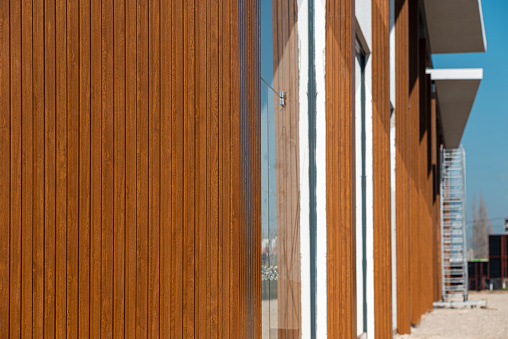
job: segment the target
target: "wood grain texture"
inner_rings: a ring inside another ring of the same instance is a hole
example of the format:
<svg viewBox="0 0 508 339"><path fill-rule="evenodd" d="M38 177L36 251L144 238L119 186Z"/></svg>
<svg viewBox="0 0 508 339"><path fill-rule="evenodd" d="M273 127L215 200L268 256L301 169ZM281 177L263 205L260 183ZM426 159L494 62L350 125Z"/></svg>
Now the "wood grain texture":
<svg viewBox="0 0 508 339"><path fill-rule="evenodd" d="M90 19L91 9L91 4L88 0L79 2L79 118L79 209L79 222L78 239L79 255L78 259L79 267L78 277L79 275L78 290L79 295L78 306L79 317L78 330L78 336L85 338L90 337L90 269L91 259L90 255L91 207L91 93L91 23Z"/></svg>
<svg viewBox="0 0 508 339"><path fill-rule="evenodd" d="M10 327L9 329L10 274L10 190L11 161L10 152L11 147L10 142L10 79L10 36L9 3L5 1L0 4L0 300L4 300L0 305L0 337L8 338Z"/></svg>
<svg viewBox="0 0 508 339"><path fill-rule="evenodd" d="M420 322L421 312L421 261L420 257L421 253L420 232L420 196L419 173L420 169L419 160L420 118L420 78L419 65L420 59L419 51L418 26L419 22L418 15L418 0L409 0L408 4L409 26L409 165L409 169L410 231L409 247L410 255L410 306L411 324L415 325Z"/></svg>
<svg viewBox="0 0 508 339"><path fill-rule="evenodd" d="M397 264L397 330L399 334L410 334L410 292L409 271L410 267L409 242L410 231L409 226L409 113L409 44L408 31L409 33L408 0L395 0L395 49L396 67L395 71L396 81L396 172L396 242Z"/></svg>
<svg viewBox="0 0 508 339"><path fill-rule="evenodd" d="M379 338L392 338L392 332L392 272L391 262L390 173L390 104L389 44L389 0L372 0L372 23L373 27L372 48L372 92L373 114L372 120L373 186L373 218L374 228L373 232L374 274L374 314L375 330L374 337Z"/></svg>
<svg viewBox="0 0 508 339"><path fill-rule="evenodd" d="M260 174L259 1L245 3L237 0L206 1L139 0L117 1L62 0L52 1L13 0L0 2L0 244L0 274L0 337L153 337L260 337Z"/></svg>
<svg viewBox="0 0 508 339"><path fill-rule="evenodd" d="M45 155L44 182L45 187L44 204L45 208L44 251L44 337L55 337L56 297L56 237L56 197L55 193L56 185L56 79L55 4L54 2L49 0L44 2L44 87L44 151Z"/></svg>
<svg viewBox="0 0 508 339"><path fill-rule="evenodd" d="M354 190L355 185L354 180L355 149L354 142L354 122L355 40L355 6L353 0L328 0L326 4L326 108L326 178L327 186L326 190L327 222L327 284L328 316L328 336L332 338L356 338L356 261L355 214L353 201L355 201Z"/></svg>
<svg viewBox="0 0 508 339"><path fill-rule="evenodd" d="M125 327L125 296L126 278L125 274L126 228L126 115L126 2L116 0L113 4L114 39L113 52L113 105L114 109L113 134L113 170L114 182L113 186L114 196L113 204L114 208L113 215L114 222L113 229L113 334L114 338L122 338L126 336Z"/></svg>
<svg viewBox="0 0 508 339"><path fill-rule="evenodd" d="M21 26L21 94L21 113L21 246L22 250L21 257L21 334L24 338L32 335L32 265L33 249L32 245L33 235L33 146L33 76L32 59L33 61L32 44L33 35L32 27L33 23L32 16L32 5L31 1L22 1L21 6L21 15L22 19Z"/></svg>

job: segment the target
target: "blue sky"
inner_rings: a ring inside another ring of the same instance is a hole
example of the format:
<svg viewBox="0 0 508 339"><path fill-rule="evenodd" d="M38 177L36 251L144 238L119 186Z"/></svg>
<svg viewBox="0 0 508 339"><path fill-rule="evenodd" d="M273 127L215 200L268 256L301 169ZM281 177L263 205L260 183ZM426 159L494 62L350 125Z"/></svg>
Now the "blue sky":
<svg viewBox="0 0 508 339"><path fill-rule="evenodd" d="M483 68L484 74L462 140L466 153L467 217L469 224L472 219L471 212L472 198L482 193L486 203L489 216L492 220L493 229L495 233L502 232L504 221L498 218L508 217L508 0L483 0L482 5L487 41L487 52L470 54L438 55L433 56L433 68Z"/></svg>

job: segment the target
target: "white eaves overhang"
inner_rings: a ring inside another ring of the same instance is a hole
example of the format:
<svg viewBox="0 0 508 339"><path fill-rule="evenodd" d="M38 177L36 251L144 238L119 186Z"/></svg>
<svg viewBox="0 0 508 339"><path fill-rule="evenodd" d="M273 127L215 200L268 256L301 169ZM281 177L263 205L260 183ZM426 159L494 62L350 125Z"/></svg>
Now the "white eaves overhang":
<svg viewBox="0 0 508 339"><path fill-rule="evenodd" d="M481 0L424 0L425 13L429 38L431 54L454 53L463 53L486 52L487 46L481 4Z"/></svg>
<svg viewBox="0 0 508 339"><path fill-rule="evenodd" d="M427 69L427 74L430 74L431 78L435 84L444 140L444 146L447 148L458 148L470 113L481 81L483 77L483 69Z"/></svg>

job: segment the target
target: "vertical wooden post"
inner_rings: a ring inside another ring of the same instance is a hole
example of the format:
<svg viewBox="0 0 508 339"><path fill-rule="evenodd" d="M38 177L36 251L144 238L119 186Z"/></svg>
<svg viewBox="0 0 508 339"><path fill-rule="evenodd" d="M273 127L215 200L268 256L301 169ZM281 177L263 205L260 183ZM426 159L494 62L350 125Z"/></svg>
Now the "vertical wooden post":
<svg viewBox="0 0 508 339"><path fill-rule="evenodd" d="M327 271L328 337L333 338L356 338L356 261L354 172L355 173L354 119L355 43L355 0L328 0L326 4L326 142L326 169L327 243Z"/></svg>

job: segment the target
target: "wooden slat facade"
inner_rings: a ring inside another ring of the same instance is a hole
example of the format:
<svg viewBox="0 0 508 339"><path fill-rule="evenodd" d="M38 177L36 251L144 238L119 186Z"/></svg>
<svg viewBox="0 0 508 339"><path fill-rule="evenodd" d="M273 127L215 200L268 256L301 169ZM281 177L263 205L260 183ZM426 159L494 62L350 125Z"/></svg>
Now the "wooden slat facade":
<svg viewBox="0 0 508 339"><path fill-rule="evenodd" d="M389 61L389 36L390 4L388 0L372 0L372 104L373 110L372 115L373 197L373 222L374 290L375 328L374 338L391 338L393 333L392 326L392 286L391 245L390 166L390 84Z"/></svg>
<svg viewBox="0 0 508 339"><path fill-rule="evenodd" d="M92 337L113 336L256 338L261 336L261 281L260 277L261 199L259 1L85 0L32 1L12 0L0 3L0 301L0 336ZM389 0L372 0L373 30L372 47L375 337L383 338L392 336L391 270L397 270L397 331L405 335L440 296L439 173L438 149L441 138L430 78L424 72L430 60L426 42L418 36L418 0L395 0L396 116L396 234L397 267L391 267L390 201ZM326 83L327 326L330 338L356 337L355 131L355 0L326 0ZM297 1L273 1L274 85L287 92L286 108L275 104L275 126L277 137L277 211L279 264L278 319L279 337L300 337L302 325L299 202L299 118Z"/></svg>
<svg viewBox="0 0 508 339"><path fill-rule="evenodd" d="M356 280L355 195L355 147L354 143L355 81L355 0L327 0L326 5L326 152L327 263L328 337L333 338L356 338Z"/></svg>
<svg viewBox="0 0 508 339"><path fill-rule="evenodd" d="M395 110L396 132L396 224L397 300L397 329L399 334L410 334L410 283L409 278L410 262L409 241L410 237L409 218L409 171L410 167L409 158L409 36L409 8L408 0L396 0L395 5L395 49L396 67L395 71L396 79L396 106Z"/></svg>
<svg viewBox="0 0 508 339"><path fill-rule="evenodd" d="M11 1L0 3L0 300L0 337L107 337L161 337L260 337L260 265L258 257L260 233L259 2L228 1L108 0Z"/></svg>

